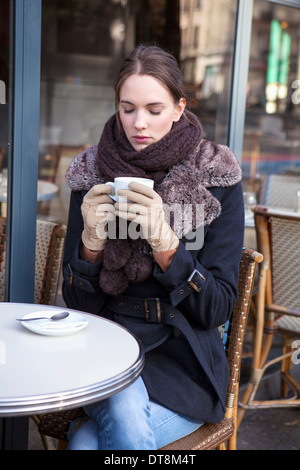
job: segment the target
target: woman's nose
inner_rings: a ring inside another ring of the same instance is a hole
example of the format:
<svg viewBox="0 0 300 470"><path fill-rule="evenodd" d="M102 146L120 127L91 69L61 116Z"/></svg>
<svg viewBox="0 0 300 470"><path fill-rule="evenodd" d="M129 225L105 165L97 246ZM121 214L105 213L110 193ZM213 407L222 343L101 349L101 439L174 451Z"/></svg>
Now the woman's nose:
<svg viewBox="0 0 300 470"><path fill-rule="evenodd" d="M136 129L144 129L148 126L147 125L144 113L138 112L140 113L137 113L135 118L135 122L134 124Z"/></svg>

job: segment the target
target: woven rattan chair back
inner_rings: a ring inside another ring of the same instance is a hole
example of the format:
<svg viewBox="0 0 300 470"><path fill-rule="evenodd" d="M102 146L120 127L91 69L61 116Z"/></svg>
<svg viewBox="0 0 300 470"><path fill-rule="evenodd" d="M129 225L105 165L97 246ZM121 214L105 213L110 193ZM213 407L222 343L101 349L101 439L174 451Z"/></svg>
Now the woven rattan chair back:
<svg viewBox="0 0 300 470"><path fill-rule="evenodd" d="M254 281L257 264L262 261L262 256L254 250L243 250L240 266L238 286L238 298L229 325L225 347L227 354L230 371L230 377L226 402L226 415L224 419L221 423L206 423L193 433L181 439L166 446L162 450L203 450L216 448L228 441L228 449L236 449L236 416L238 387L240 375L241 359L244 337ZM84 420L84 413L82 409L77 409L73 411L53 413L42 416L39 425L39 430L41 434L55 438L60 440L61 449L65 445L69 426L73 420L81 416Z"/></svg>
<svg viewBox="0 0 300 470"><path fill-rule="evenodd" d="M36 231L35 277L34 302L38 304L55 305L59 280L66 231L61 225L45 220L37 220ZM6 218L0 216L0 301L4 301L5 271L5 252L6 230Z"/></svg>
<svg viewBox="0 0 300 470"><path fill-rule="evenodd" d="M297 212L299 201L297 197L297 193L300 189L300 176L292 175L288 175L274 174L264 179L261 189L259 200L259 204L267 206L270 208L279 208L293 211Z"/></svg>
<svg viewBox="0 0 300 470"><path fill-rule="evenodd" d="M290 308L300 308L300 213L298 217L293 218L269 217L270 231L271 262L272 270L272 303Z"/></svg>
<svg viewBox="0 0 300 470"><path fill-rule="evenodd" d="M292 364L292 357L295 352L292 348L293 338L300 338L300 214L290 211L278 210L264 206L253 207L257 236L258 248L264 256L264 260L260 268L260 273L257 297L257 308L252 370L251 377L240 403L241 408L239 422L242 418L246 409L292 406L300 406L300 387L291 376L290 371ZM287 385L282 386L283 397L275 400L255 400L255 396L263 375L268 367L282 361L281 374L285 384L289 383L295 394L289 399L284 396L287 392ZM276 357L269 358L275 332L284 335L284 349L283 354Z"/></svg>

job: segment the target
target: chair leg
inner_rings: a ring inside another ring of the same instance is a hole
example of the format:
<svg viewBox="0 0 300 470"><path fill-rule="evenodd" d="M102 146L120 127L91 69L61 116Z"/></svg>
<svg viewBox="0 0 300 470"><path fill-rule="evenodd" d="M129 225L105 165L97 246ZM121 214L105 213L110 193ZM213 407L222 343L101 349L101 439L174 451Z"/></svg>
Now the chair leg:
<svg viewBox="0 0 300 470"><path fill-rule="evenodd" d="M217 445L217 450L222 451L226 450L226 446L225 443L220 444L218 447Z"/></svg>
<svg viewBox="0 0 300 470"><path fill-rule="evenodd" d="M294 338L286 335L284 337L283 355L284 353L288 356L282 361L281 376L281 395L283 398L287 398L288 392L292 390L294 392L295 396L299 401L300 397L300 383L290 374L293 364L293 351L294 353L293 346Z"/></svg>
<svg viewBox="0 0 300 470"><path fill-rule="evenodd" d="M231 415L233 419L234 429L234 433L232 437L227 441L227 450L232 450L230 451L236 450L237 446L237 434L238 426L237 422L238 416L238 396L239 386L237 385L235 400Z"/></svg>
<svg viewBox="0 0 300 470"><path fill-rule="evenodd" d="M273 335L268 334L264 336L265 312L266 288L269 273L265 266L263 266L260 273L260 285L256 300L256 318L255 333L253 349L252 371L250 379L240 402L241 405L248 405L251 400L252 402L264 372L262 368L270 349L272 343ZM237 428L238 428L246 412L246 408L240 407L238 411L237 424Z"/></svg>
<svg viewBox="0 0 300 470"><path fill-rule="evenodd" d="M292 366L292 357L286 357L282 362L281 372L283 377L288 377L290 371ZM289 337L285 336L284 339L283 354L289 353L291 350L291 345L292 341ZM281 396L285 398L287 397L288 393L288 389L289 389L287 381L282 379L281 382Z"/></svg>
<svg viewBox="0 0 300 470"><path fill-rule="evenodd" d="M58 443L57 451L58 450L66 450L68 443L69 442L59 440Z"/></svg>
<svg viewBox="0 0 300 470"><path fill-rule="evenodd" d="M240 405L247 405L249 401L253 388L253 384L249 382L247 385L242 397L239 403L240 403ZM243 407L239 406L238 410L237 419L237 427L238 429L246 412L246 408L241 408Z"/></svg>
<svg viewBox="0 0 300 470"><path fill-rule="evenodd" d="M56 444L57 440L53 438L40 434L43 445L45 450L56 450ZM31 418L37 427L38 428L40 421L40 415L32 415Z"/></svg>
<svg viewBox="0 0 300 470"><path fill-rule="evenodd" d="M261 354L259 368L262 369L266 363L272 346L274 335L274 331L265 333L265 335L264 342L263 342Z"/></svg>

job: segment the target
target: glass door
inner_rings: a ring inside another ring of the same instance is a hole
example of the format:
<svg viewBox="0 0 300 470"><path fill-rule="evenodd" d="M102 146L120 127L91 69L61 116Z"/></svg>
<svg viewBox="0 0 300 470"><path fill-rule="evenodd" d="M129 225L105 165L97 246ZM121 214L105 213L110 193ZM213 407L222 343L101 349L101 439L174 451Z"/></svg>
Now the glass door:
<svg viewBox="0 0 300 470"><path fill-rule="evenodd" d="M41 0L1 0L0 5L0 207L0 301L32 303L33 299L34 286L35 240L37 190L38 140L40 70ZM14 450L27 448L28 440L28 417L23 417L0 419L0 450ZM0 365L4 367L9 364L10 357L5 354L5 344L0 336Z"/></svg>
<svg viewBox="0 0 300 470"><path fill-rule="evenodd" d="M5 300L5 271L4 266L5 262L6 230L7 195L7 168L8 164L9 120L10 83L9 77L10 67L10 54L9 50L10 38L10 4L9 0L3 0L0 4L0 302Z"/></svg>
<svg viewBox="0 0 300 470"><path fill-rule="evenodd" d="M246 226L253 226L254 222L250 209L251 205L257 202L296 211L299 206L297 194L300 189L300 139L299 135L300 117L300 7L285 6L283 2L278 3L259 0L254 0L250 57L248 77L246 111L242 160L244 192L246 207Z"/></svg>
<svg viewBox="0 0 300 470"><path fill-rule="evenodd" d="M205 137L227 145L229 124L232 73L235 41L235 27L238 5L238 0L217 0L200 2L195 0L154 0L150 2L142 0L87 1L83 0L64 2L57 0L42 0L40 132L39 145L39 168L38 173L39 185L54 189L47 200L38 201L38 218L46 218L66 224L68 216L70 191L65 182L65 173L74 156L86 147L97 145L105 123L114 112L114 79L122 58L139 43L157 44L171 51L177 57L183 72L184 85L189 107L201 120Z"/></svg>

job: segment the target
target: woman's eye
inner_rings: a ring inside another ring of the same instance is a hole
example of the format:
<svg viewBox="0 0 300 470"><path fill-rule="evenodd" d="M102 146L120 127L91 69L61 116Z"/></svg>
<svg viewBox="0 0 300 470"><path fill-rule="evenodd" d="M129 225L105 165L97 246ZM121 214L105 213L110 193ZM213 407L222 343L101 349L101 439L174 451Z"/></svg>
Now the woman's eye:
<svg viewBox="0 0 300 470"><path fill-rule="evenodd" d="M136 110L133 108L124 108L123 111L124 114L129 114L134 112ZM149 113L153 115L159 115L161 114L161 110L157 110L159 111L149 109Z"/></svg>

